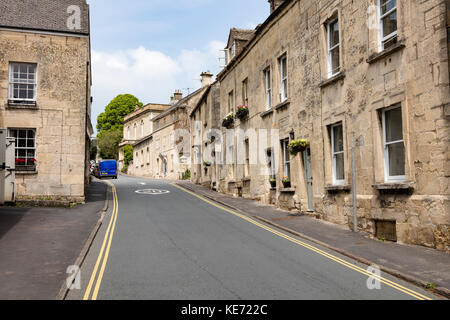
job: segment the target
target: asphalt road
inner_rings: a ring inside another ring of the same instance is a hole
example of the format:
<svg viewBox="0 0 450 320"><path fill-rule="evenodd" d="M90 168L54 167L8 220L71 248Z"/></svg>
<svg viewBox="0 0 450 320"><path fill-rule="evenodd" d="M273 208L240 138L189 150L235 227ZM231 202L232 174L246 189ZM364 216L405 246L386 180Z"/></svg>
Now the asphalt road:
<svg viewBox="0 0 450 320"><path fill-rule="evenodd" d="M81 287L70 292L67 299L123 299L152 300L243 299L247 300L362 299L400 299L435 298L424 290L383 273L379 289L369 289L367 283L378 284L365 272L366 266L329 250L255 221L203 200L166 182L121 176L118 180L107 180L115 185L118 197L118 208L116 217L112 201L109 213L96 238L81 270ZM135 192L144 189L165 190L169 193L148 194Z"/></svg>

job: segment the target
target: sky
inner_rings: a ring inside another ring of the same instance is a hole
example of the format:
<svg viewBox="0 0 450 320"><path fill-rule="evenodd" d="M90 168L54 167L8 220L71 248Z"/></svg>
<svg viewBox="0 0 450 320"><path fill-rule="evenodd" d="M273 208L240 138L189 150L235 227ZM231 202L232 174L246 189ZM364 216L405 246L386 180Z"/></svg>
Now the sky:
<svg viewBox="0 0 450 320"><path fill-rule="evenodd" d="M96 126L97 116L104 111L105 107L117 94L133 93L142 103L169 103L171 95L178 89L185 95L200 87L200 72L209 71L215 75L220 71L218 59L220 49L225 48L230 28L253 29L268 17L270 10L268 0L136 0L87 0L90 6L92 59L93 94L92 118L93 126Z"/></svg>

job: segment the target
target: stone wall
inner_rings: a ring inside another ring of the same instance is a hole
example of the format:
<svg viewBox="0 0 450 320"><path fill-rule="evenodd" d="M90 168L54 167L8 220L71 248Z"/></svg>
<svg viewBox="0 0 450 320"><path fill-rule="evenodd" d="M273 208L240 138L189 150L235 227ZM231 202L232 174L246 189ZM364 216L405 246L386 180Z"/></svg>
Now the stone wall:
<svg viewBox="0 0 450 320"><path fill-rule="evenodd" d="M89 50L89 39L86 35L81 37L6 31L0 31L0 126L8 128L29 128L36 129L36 152L37 166L35 172L16 172L17 199L67 199L81 202L84 198L85 175L86 169L86 136L89 130L86 107L91 103L85 100L90 97ZM37 107L15 107L8 105L9 62L37 63Z"/></svg>

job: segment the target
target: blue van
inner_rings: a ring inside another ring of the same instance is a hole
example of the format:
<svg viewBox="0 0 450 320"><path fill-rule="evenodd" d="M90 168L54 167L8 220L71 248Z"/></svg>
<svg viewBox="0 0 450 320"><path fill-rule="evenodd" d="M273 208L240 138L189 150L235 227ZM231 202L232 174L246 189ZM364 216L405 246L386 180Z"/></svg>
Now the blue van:
<svg viewBox="0 0 450 320"><path fill-rule="evenodd" d="M104 177L112 177L113 179L117 179L117 174L118 176L117 169L117 164L116 160L105 160L100 162L98 170L98 174L100 179Z"/></svg>

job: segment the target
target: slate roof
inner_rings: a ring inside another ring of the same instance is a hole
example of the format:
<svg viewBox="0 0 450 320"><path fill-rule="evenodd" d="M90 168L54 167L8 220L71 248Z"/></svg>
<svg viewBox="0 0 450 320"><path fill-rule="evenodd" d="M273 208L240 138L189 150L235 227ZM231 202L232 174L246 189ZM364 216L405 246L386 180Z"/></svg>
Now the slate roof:
<svg viewBox="0 0 450 320"><path fill-rule="evenodd" d="M255 32L255 30L240 29L236 28L231 28L230 31L227 46L227 48L230 48L232 44L233 41L236 40L247 41L251 39Z"/></svg>
<svg viewBox="0 0 450 320"><path fill-rule="evenodd" d="M74 34L89 35L89 6L85 0L0 0L0 27L25 29L26 30L60 32ZM73 16L73 10L68 12L68 8L73 5L80 7L81 21L81 29L70 29L67 22L70 17Z"/></svg>

